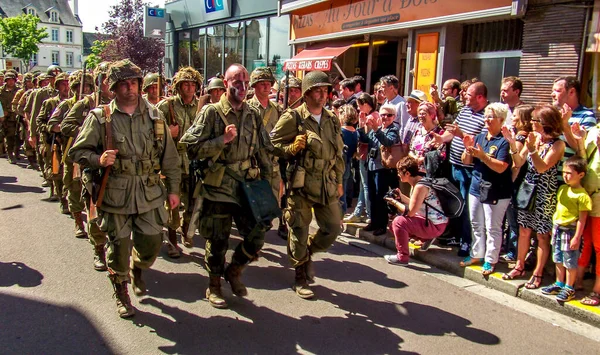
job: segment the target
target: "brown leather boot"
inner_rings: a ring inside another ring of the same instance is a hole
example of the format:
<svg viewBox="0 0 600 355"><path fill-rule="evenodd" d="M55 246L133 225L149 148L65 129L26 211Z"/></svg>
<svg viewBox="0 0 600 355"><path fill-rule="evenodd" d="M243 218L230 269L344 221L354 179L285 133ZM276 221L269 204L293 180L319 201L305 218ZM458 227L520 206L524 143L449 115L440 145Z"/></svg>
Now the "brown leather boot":
<svg viewBox="0 0 600 355"><path fill-rule="evenodd" d="M128 283L124 281L120 283L116 281L116 275L110 275L109 277L112 283L114 291L114 297L116 298L117 310L118 313L121 318L129 318L135 315L135 310L131 304L131 301L128 294L127 284Z"/></svg>
<svg viewBox="0 0 600 355"><path fill-rule="evenodd" d="M235 295L240 297L244 297L248 295L247 289L240 279L242 273L245 267L246 266L240 264L235 261L231 261L233 262L226 268L224 276L225 280L230 283L232 291Z"/></svg>
<svg viewBox="0 0 600 355"><path fill-rule="evenodd" d="M131 277L132 284L132 288L133 290L135 295L139 297L144 295L145 293L146 295L146 285L142 278L142 271L143 270L138 267L134 266L131 269L130 277Z"/></svg>
<svg viewBox="0 0 600 355"><path fill-rule="evenodd" d="M75 237L78 238L87 238L88 236L85 230L81 212L75 212L72 214L75 221Z"/></svg>
<svg viewBox="0 0 600 355"><path fill-rule="evenodd" d="M27 156L28 161L29 163L26 168L28 169L39 170L39 167L36 160L35 156Z"/></svg>
<svg viewBox="0 0 600 355"><path fill-rule="evenodd" d="M313 292L308 285L306 277L306 263L295 268L295 283L293 288L298 296L304 299L310 299L315 296Z"/></svg>
<svg viewBox="0 0 600 355"><path fill-rule="evenodd" d="M60 210L62 214L70 215L71 214L69 210L68 202L67 198L63 197L61 197L60 200Z"/></svg>
<svg viewBox="0 0 600 355"><path fill-rule="evenodd" d="M98 271L106 271L107 269L105 254L105 246L103 245L98 245L94 247L94 269Z"/></svg>
<svg viewBox="0 0 600 355"><path fill-rule="evenodd" d="M169 243L167 246L168 250L167 253L170 258L174 258L175 259L180 257L181 256L180 252L177 247L177 237L176 230L169 228L168 229L168 237Z"/></svg>
<svg viewBox="0 0 600 355"><path fill-rule="evenodd" d="M305 266L306 279L308 284L312 284L316 281L314 281L315 272L314 268L314 264L312 260L311 256L309 256L309 260L304 264Z"/></svg>
<svg viewBox="0 0 600 355"><path fill-rule="evenodd" d="M193 238L188 238L187 233L188 235L189 225L189 221L184 221L182 224L182 241L183 245L187 248L193 248Z"/></svg>
<svg viewBox="0 0 600 355"><path fill-rule="evenodd" d="M206 296L211 306L220 309L224 309L228 307L228 305L222 295L221 288L221 279L220 275L209 274L209 286L206 292Z"/></svg>

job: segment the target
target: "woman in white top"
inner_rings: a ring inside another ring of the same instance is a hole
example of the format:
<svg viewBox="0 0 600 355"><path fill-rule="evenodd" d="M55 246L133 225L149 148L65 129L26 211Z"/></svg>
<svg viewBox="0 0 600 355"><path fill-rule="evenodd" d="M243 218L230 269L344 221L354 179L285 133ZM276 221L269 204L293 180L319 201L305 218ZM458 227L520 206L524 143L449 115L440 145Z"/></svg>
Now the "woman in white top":
<svg viewBox="0 0 600 355"><path fill-rule="evenodd" d="M412 191L410 198L400 193L399 189L395 189L397 198L385 197L386 201L400 213L392 221L392 228L395 238L397 254L383 256L388 263L398 265L409 265L409 237L423 241L421 251L427 250L434 240L443 233L448 223L448 217L437 211L442 211L442 206L434 190L419 182L423 177L419 170L417 161L408 155L398 163L397 170L400 180L411 185Z"/></svg>

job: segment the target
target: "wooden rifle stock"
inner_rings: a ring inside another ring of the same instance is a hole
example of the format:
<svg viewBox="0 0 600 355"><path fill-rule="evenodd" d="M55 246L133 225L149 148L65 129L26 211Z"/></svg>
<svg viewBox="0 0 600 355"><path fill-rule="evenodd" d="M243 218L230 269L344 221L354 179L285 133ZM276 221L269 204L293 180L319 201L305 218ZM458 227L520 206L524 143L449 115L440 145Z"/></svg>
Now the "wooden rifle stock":
<svg viewBox="0 0 600 355"><path fill-rule="evenodd" d="M110 109L107 104L104 109L106 119L105 124L105 132L106 146L106 150L113 150L112 132L112 128L110 112ZM99 189L98 196L96 203L96 207L100 208L102 204L105 191L109 176L112 169L112 165L108 165L105 169L102 177L101 184Z"/></svg>

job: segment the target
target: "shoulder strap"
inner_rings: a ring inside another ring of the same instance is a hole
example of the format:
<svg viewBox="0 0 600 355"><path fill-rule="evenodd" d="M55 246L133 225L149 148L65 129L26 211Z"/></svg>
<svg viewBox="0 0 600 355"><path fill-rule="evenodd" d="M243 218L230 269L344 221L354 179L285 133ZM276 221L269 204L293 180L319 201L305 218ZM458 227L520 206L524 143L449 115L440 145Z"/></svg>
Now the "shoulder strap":
<svg viewBox="0 0 600 355"><path fill-rule="evenodd" d="M103 106L103 110L105 117L105 133L106 149L110 150L113 149L112 134L112 124L111 111L109 105L105 105Z"/></svg>
<svg viewBox="0 0 600 355"><path fill-rule="evenodd" d="M223 121L226 127L227 125L228 127L229 123L224 114L222 110L218 104L215 104L214 106L217 112Z"/></svg>
<svg viewBox="0 0 600 355"><path fill-rule="evenodd" d="M176 117L174 111L174 101L173 99L169 99L168 102L169 111L171 119L170 121L170 125L175 125L177 124Z"/></svg>

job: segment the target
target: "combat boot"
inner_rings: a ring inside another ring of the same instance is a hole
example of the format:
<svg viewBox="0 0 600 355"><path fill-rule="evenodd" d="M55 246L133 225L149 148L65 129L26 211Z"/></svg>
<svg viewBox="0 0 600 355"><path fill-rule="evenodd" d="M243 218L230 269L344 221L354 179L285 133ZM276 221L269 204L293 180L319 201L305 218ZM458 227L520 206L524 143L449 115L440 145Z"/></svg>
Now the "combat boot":
<svg viewBox="0 0 600 355"><path fill-rule="evenodd" d="M47 180L46 181L46 183L47 181L50 192L50 194L49 201L54 202L56 202L60 200L59 196L55 193L55 191L54 184L51 182Z"/></svg>
<svg viewBox="0 0 600 355"><path fill-rule="evenodd" d="M131 269L130 277L131 277L132 284L132 288L136 296L140 297L146 294L146 285L142 278L142 269L134 265Z"/></svg>
<svg viewBox="0 0 600 355"><path fill-rule="evenodd" d="M189 221L184 221L182 224L182 241L183 245L187 248L193 248L193 238L188 238L187 233L188 235L189 225Z"/></svg>
<svg viewBox="0 0 600 355"><path fill-rule="evenodd" d="M60 211L62 214L71 215L68 204L68 202L67 198L63 197L61 197L60 200Z"/></svg>
<svg viewBox="0 0 600 355"><path fill-rule="evenodd" d="M80 212L74 212L72 215L75 221L75 237L78 238L87 238L87 233L86 233L82 217L82 213Z"/></svg>
<svg viewBox="0 0 600 355"><path fill-rule="evenodd" d="M224 277L227 282L229 282L233 293L237 296L244 297L248 295L247 289L240 279L242 272L246 266L241 264L240 264L233 260L229 265L225 271Z"/></svg>
<svg viewBox="0 0 600 355"><path fill-rule="evenodd" d="M103 245L98 245L94 247L94 261L93 265L95 270L100 271L106 271L107 269L105 254L105 246Z"/></svg>
<svg viewBox="0 0 600 355"><path fill-rule="evenodd" d="M283 218L280 218L279 220L278 235L282 239L287 241L289 231L287 226Z"/></svg>
<svg viewBox="0 0 600 355"><path fill-rule="evenodd" d="M309 256L309 260L304 264L305 266L306 279L308 284L312 284L316 281L314 281L315 272L314 268L314 264L310 255Z"/></svg>
<svg viewBox="0 0 600 355"><path fill-rule="evenodd" d="M224 309L228 307L227 303L223 297L221 290L221 279L220 275L209 274L210 279L209 283L209 287L206 291L206 296L211 306L220 309Z"/></svg>
<svg viewBox="0 0 600 355"><path fill-rule="evenodd" d="M124 281L120 283L116 281L116 275L110 275L109 277L112 283L114 291L114 297L116 298L117 310L118 313L121 318L127 318L131 317L135 315L135 310L131 304L131 301L128 294L127 286L127 282Z"/></svg>
<svg viewBox="0 0 600 355"><path fill-rule="evenodd" d="M168 229L168 239L169 243L167 245L167 253L169 257L175 259L180 257L181 256L180 252L177 247L177 237L176 230L169 228Z"/></svg>
<svg viewBox="0 0 600 355"><path fill-rule="evenodd" d="M8 156L8 160L10 164L16 164L17 162L17 160L14 155L14 152L7 151L9 152L7 152Z"/></svg>
<svg viewBox="0 0 600 355"><path fill-rule="evenodd" d="M35 156L27 156L27 157L29 163L26 168L28 169L39 170L39 167L35 158Z"/></svg>
<svg viewBox="0 0 600 355"><path fill-rule="evenodd" d="M310 299L315 296L313 292L308 285L306 277L306 263L295 268L295 283L293 288L298 296L304 299Z"/></svg>

